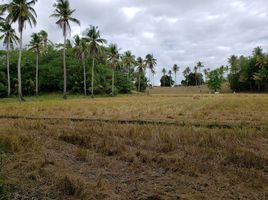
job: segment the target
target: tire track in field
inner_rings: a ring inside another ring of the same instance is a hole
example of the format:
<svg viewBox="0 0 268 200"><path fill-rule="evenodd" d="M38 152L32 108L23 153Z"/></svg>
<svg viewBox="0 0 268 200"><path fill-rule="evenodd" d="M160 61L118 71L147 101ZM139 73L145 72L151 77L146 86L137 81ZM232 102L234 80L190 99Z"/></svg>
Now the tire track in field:
<svg viewBox="0 0 268 200"><path fill-rule="evenodd" d="M39 120L52 121L67 121L80 122L101 123L110 123L127 124L148 125L162 125L184 127L189 127L212 128L233 129L238 128L236 129L249 128L254 128L258 130L260 130L268 128L268 123L261 123L255 122L253 125L252 121L250 122L234 122L236 123L230 122L211 122L203 121L191 122L183 120L184 121L164 120L157 120L159 121L153 120L134 119L132 120L115 119L87 118L68 118L46 117L40 117L20 116L0 116L0 119L15 120L30 120L35 121Z"/></svg>

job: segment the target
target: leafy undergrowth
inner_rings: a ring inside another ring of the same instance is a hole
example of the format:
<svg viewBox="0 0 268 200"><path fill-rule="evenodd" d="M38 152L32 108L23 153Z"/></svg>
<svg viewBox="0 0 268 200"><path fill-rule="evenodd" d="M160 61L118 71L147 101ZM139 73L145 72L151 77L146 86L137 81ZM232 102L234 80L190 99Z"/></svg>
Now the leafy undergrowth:
<svg viewBox="0 0 268 200"><path fill-rule="evenodd" d="M182 127L158 125L147 125L96 123L64 121L44 121L8 120L0 119L0 139L4 141L9 157L4 161L5 184L11 194L11 199L139 199L143 200L156 199L264 199L268 188L268 138L267 129L243 128L232 129L208 128L186 126Z"/></svg>

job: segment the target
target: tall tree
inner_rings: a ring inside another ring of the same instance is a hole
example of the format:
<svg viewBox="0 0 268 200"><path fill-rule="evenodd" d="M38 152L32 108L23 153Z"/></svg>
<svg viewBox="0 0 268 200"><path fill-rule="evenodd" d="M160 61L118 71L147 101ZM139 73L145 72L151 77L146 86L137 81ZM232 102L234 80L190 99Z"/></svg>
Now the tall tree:
<svg viewBox="0 0 268 200"><path fill-rule="evenodd" d="M179 68L177 64L174 64L172 69L175 75L175 86L177 83L177 74L179 70Z"/></svg>
<svg viewBox="0 0 268 200"><path fill-rule="evenodd" d="M19 100L21 101L25 100L23 98L22 92L21 75L21 67L22 51L22 47L23 31L25 27L26 22L28 22L31 28L33 26L31 25L36 25L36 19L37 15L33 7L37 1L38 0L13 0L8 4L3 5L3 10L8 12L7 17L8 18L6 18L8 22L13 23L18 22L18 28L20 36L19 39L19 48L18 69L18 90Z"/></svg>
<svg viewBox="0 0 268 200"><path fill-rule="evenodd" d="M129 81L130 71L131 67L135 64L135 57L132 53L131 51L126 51L123 55L123 56L122 60L125 67L127 67L127 78Z"/></svg>
<svg viewBox="0 0 268 200"><path fill-rule="evenodd" d="M8 22L1 22L0 25L0 33L1 31L2 35L0 35L0 40L3 40L3 43L6 48L6 52L7 70L8 90L8 95L9 97L11 92L10 79L10 65L9 56L10 50L14 48L14 43L17 44L17 43L19 40L19 39L16 34L14 29L12 27Z"/></svg>
<svg viewBox="0 0 268 200"><path fill-rule="evenodd" d="M152 71L152 87L154 87L154 82L155 82L154 78L156 73L156 70L154 68Z"/></svg>
<svg viewBox="0 0 268 200"><path fill-rule="evenodd" d="M194 68L195 80L195 84L197 87L198 83L198 76L199 78L198 72L198 68L196 65Z"/></svg>
<svg viewBox="0 0 268 200"><path fill-rule="evenodd" d="M89 26L91 27L87 30L86 31L86 39L88 43L89 53L92 57L93 60L92 65L92 70L91 87L91 91L92 99L94 96L94 77L95 59L99 56L100 56L103 51L103 46L101 46L107 43L107 42L105 39L101 38L100 33L100 32L96 26Z"/></svg>
<svg viewBox="0 0 268 200"><path fill-rule="evenodd" d="M77 58L82 61L83 66L83 70L84 86L84 95L87 95L87 90L86 73L86 58L88 50L87 44L86 43L86 39L84 38L80 38L79 34L74 37L74 47L75 53Z"/></svg>
<svg viewBox="0 0 268 200"><path fill-rule="evenodd" d="M165 76L166 74L166 69L164 67L162 70L163 75Z"/></svg>
<svg viewBox="0 0 268 200"><path fill-rule="evenodd" d="M170 86L172 86L171 80L172 82L172 70L170 70L169 69L168 74L170 78Z"/></svg>
<svg viewBox="0 0 268 200"><path fill-rule="evenodd" d="M146 54L145 60L145 64L146 66L149 70L149 82L152 86L151 79L151 74L153 69L154 71L154 67L157 65L157 61L154 57L153 54L148 54L147 56Z"/></svg>
<svg viewBox="0 0 268 200"><path fill-rule="evenodd" d="M136 62L137 64L138 81L138 91L141 92L141 76L143 72L144 74L144 67L145 69L144 60L140 57L138 57Z"/></svg>
<svg viewBox="0 0 268 200"><path fill-rule="evenodd" d="M38 33L33 33L31 36L30 46L30 50L32 50L36 55L36 77L35 81L36 89L35 87L36 96L38 96L39 80L38 82L39 72L39 56L42 46L42 41L43 43L41 35Z"/></svg>
<svg viewBox="0 0 268 200"><path fill-rule="evenodd" d="M46 51L47 51L49 41L50 43L52 42L48 40L48 33L46 31L42 30L39 32L39 36L40 35L42 42L43 46L43 50Z"/></svg>
<svg viewBox="0 0 268 200"><path fill-rule="evenodd" d="M116 69L119 64L120 54L119 55L120 48L119 50L116 44L111 44L108 49L108 57L107 59L111 66L113 71L112 78L112 94L114 97L114 85L115 75L115 71Z"/></svg>
<svg viewBox="0 0 268 200"><path fill-rule="evenodd" d="M198 68L199 72L200 75L201 73L201 68L205 67L204 66L203 63L199 61L199 63L198 61L196 67ZM198 79L198 84L200 88L201 81L201 77L199 74Z"/></svg>
<svg viewBox="0 0 268 200"><path fill-rule="evenodd" d="M191 71L190 67L186 67L186 68L183 72L183 74L187 82L186 83L187 86L189 86L188 80L187 76L188 77L191 72Z"/></svg>
<svg viewBox="0 0 268 200"><path fill-rule="evenodd" d="M63 54L63 58L64 78L64 85L63 98L66 99L67 97L67 81L66 62L66 51L67 37L67 33L71 31L70 21L79 25L80 25L80 21L72 16L75 11L70 8L70 5L69 0L58 0L56 1L58 2L53 5L55 9L53 15L52 13L51 17L57 18L56 24L63 30L64 42Z"/></svg>

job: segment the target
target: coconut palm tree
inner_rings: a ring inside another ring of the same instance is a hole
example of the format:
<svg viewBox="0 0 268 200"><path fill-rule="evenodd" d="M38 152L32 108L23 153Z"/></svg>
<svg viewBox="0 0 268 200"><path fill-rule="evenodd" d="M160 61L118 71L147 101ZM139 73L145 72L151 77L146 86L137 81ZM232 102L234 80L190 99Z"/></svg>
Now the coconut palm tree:
<svg viewBox="0 0 268 200"><path fill-rule="evenodd" d="M1 31L2 35L0 35L0 40L3 40L3 43L6 48L6 54L7 66L7 70L8 88L8 95L9 97L11 92L10 81L10 72L9 65L10 67L9 56L9 51L14 48L14 42L16 45L19 40L19 39L17 36L15 31L12 27L8 22L1 22L0 25L0 33Z"/></svg>
<svg viewBox="0 0 268 200"><path fill-rule="evenodd" d="M119 55L120 48L119 50L116 44L111 44L108 49L108 57L107 59L111 66L113 71L112 80L112 94L114 97L114 83L115 77L114 79L115 73L115 71L118 65L119 65L120 53Z"/></svg>
<svg viewBox="0 0 268 200"><path fill-rule="evenodd" d="M22 51L22 47L23 31L27 21L29 24L31 28L33 26L31 25L36 25L36 19L37 15L33 7L37 1L38 0L13 0L8 4L2 5L2 7L3 11L7 11L8 13L6 18L9 23L13 23L18 22L18 28L20 37L19 38L19 48L18 69L18 91L19 99L20 101L24 101L22 94L21 73L21 67Z"/></svg>
<svg viewBox="0 0 268 200"><path fill-rule="evenodd" d="M47 44L52 42L48 40L48 33L46 31L42 30L39 32L39 34L42 40L43 46L43 50L46 51L47 51L48 46L49 45Z"/></svg>
<svg viewBox="0 0 268 200"><path fill-rule="evenodd" d="M141 76L143 72L144 74L145 63L144 65L144 60L140 57L138 57L136 62L137 64L138 81L138 91L141 92Z"/></svg>
<svg viewBox="0 0 268 200"><path fill-rule="evenodd" d="M129 80L130 71L131 67L135 64L135 57L132 53L131 51L126 51L123 55L122 59L123 63L124 66L127 67L127 72L128 70L127 75L127 79Z"/></svg>
<svg viewBox="0 0 268 200"><path fill-rule="evenodd" d="M172 86L172 81L171 83L172 79L172 70L170 70L169 69L168 74L170 78L169 77L170 82L170 86Z"/></svg>
<svg viewBox="0 0 268 200"><path fill-rule="evenodd" d="M199 61L196 66L199 70L199 74L198 79L199 77L198 84L200 88L201 82L201 77L202 79L201 74L201 68L205 67L204 66L203 63Z"/></svg>
<svg viewBox="0 0 268 200"><path fill-rule="evenodd" d="M38 82L39 68L39 56L42 46L43 43L41 35L38 33L33 33L31 36L30 46L30 50L32 50L36 55L36 96L38 96L39 80Z"/></svg>
<svg viewBox="0 0 268 200"><path fill-rule="evenodd" d="M163 75L165 76L166 74L166 69L164 67L162 70Z"/></svg>
<svg viewBox="0 0 268 200"><path fill-rule="evenodd" d="M155 83L154 79L156 72L156 70L154 68L152 71L152 87L154 87L154 81Z"/></svg>
<svg viewBox="0 0 268 200"><path fill-rule="evenodd" d="M100 36L100 32L96 26L90 26L90 27L86 32L85 36L88 43L88 50L90 55L91 55L93 60L92 65L92 70L91 87L91 91L92 99L94 96L94 77L95 59L99 56L100 56L103 51L103 47L102 45L107 43L107 41Z"/></svg>
<svg viewBox="0 0 268 200"><path fill-rule="evenodd" d="M151 73L153 69L154 71L154 67L157 65L157 61L154 57L153 54L148 54L147 56L146 54L145 63L146 66L149 70L149 81L151 84Z"/></svg>
<svg viewBox="0 0 268 200"><path fill-rule="evenodd" d="M166 73L166 69L164 67L162 70L164 81L164 88L165 86L165 81L166 77L165 79Z"/></svg>
<svg viewBox="0 0 268 200"><path fill-rule="evenodd" d="M79 34L74 37L74 48L76 55L77 58L82 61L83 65L84 84L84 95L87 95L87 91L86 74L86 57L88 50L85 38L80 38Z"/></svg>
<svg viewBox="0 0 268 200"><path fill-rule="evenodd" d="M190 67L186 67L186 68L183 72L183 74L187 82L187 87L189 84L188 82L189 80L187 76L190 76L188 75L192 72L191 71Z"/></svg>
<svg viewBox="0 0 268 200"><path fill-rule="evenodd" d="M196 66L194 67L195 79L195 84L197 87L198 83L198 67Z"/></svg>
<svg viewBox="0 0 268 200"><path fill-rule="evenodd" d="M177 73L179 70L179 68L177 64L174 64L172 69L175 75L175 86L177 82Z"/></svg>
<svg viewBox="0 0 268 200"><path fill-rule="evenodd" d="M53 5L55 9L53 15L52 13L51 17L57 18L56 24L63 30L64 42L63 54L63 58L64 78L64 85L63 98L66 99L67 97L67 81L66 62L66 51L67 37L67 33L71 31L70 21L79 25L80 25L80 21L72 16L75 11L70 8L70 5L69 0L58 0L56 1L58 2Z"/></svg>

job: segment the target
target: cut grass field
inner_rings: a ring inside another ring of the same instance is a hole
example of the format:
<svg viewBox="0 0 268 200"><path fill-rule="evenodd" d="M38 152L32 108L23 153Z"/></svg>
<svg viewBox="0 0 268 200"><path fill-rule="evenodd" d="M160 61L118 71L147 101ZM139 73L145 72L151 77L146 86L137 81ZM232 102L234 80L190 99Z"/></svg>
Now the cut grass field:
<svg viewBox="0 0 268 200"><path fill-rule="evenodd" d="M26 103L19 103L12 99L0 100L0 146L4 147L6 156L3 164L4 184L10 199L142 199L146 200L175 199L267 199L268 183L268 95L262 94L228 94L220 95L198 94L158 94L154 91L151 95L121 96L113 98L94 98L72 97L64 102L58 95L35 98L26 98Z"/></svg>

